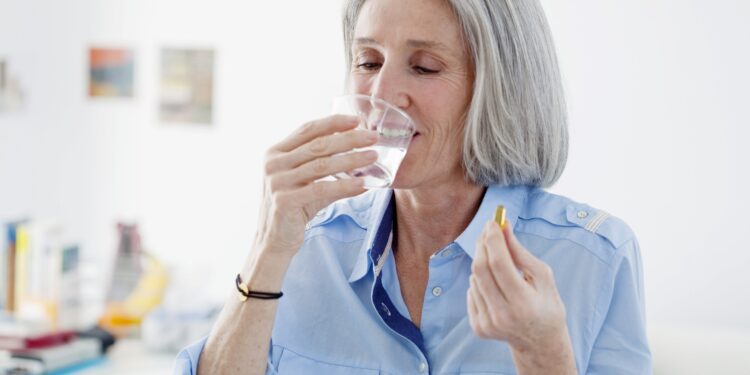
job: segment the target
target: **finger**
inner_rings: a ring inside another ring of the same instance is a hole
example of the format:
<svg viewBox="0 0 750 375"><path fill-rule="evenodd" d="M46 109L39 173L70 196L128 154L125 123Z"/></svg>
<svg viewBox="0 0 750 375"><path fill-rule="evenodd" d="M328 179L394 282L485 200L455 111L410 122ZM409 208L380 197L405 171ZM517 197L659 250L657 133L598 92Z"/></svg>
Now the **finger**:
<svg viewBox="0 0 750 375"><path fill-rule="evenodd" d="M296 168L315 159L349 151L354 149L374 145L378 139L378 132L356 129L340 133L322 136L311 141L289 152L282 154L269 162L271 164L268 168L270 172L287 170Z"/></svg>
<svg viewBox="0 0 750 375"><path fill-rule="evenodd" d="M280 188L290 186L298 186L306 184L324 177L336 174L341 172L345 172L370 165L376 161L378 157L377 151L372 150L357 152L315 159L297 168L283 172L276 176L271 177L275 188Z"/></svg>
<svg viewBox="0 0 750 375"><path fill-rule="evenodd" d="M489 320L488 311L488 305L486 301L479 288L477 279L475 275L470 275L470 290L472 294L472 297L476 303L477 310L478 314L477 315L481 323L485 323Z"/></svg>
<svg viewBox="0 0 750 375"><path fill-rule="evenodd" d="M505 294L504 285L496 281L489 263L488 255L489 251L488 251L485 240L480 240L476 248L475 256L473 274L478 282L482 284L482 289L490 289L490 287L498 292L500 300L506 301L509 300Z"/></svg>
<svg viewBox="0 0 750 375"><path fill-rule="evenodd" d="M488 267L488 272L484 273L476 273L471 276L474 276L480 293L483 297L488 307L488 312L497 310L503 306L507 306L507 302L509 301L507 288L505 288L497 283L488 265L485 266Z"/></svg>
<svg viewBox="0 0 750 375"><path fill-rule="evenodd" d="M525 283L519 274L518 269L509 251L505 237L499 226L493 221L489 221L486 226L487 235L484 240L484 245L492 275L494 280L501 289L506 297L510 300L514 299L524 292Z"/></svg>
<svg viewBox="0 0 750 375"><path fill-rule="evenodd" d="M488 252L486 248L486 227L476 245L475 255L472 261L472 276L475 276L484 280L493 280L493 284L498 284L494 282L494 276L492 275L492 271L489 265ZM502 285L496 285L496 287L502 295Z"/></svg>
<svg viewBox="0 0 750 375"><path fill-rule="evenodd" d="M470 287L467 291L467 306L469 322L470 325L474 331L478 335L480 334L481 328L479 324L479 311L476 303L476 299L473 297L474 293Z"/></svg>
<svg viewBox="0 0 750 375"><path fill-rule="evenodd" d="M353 178L344 180L330 181L317 181L295 190L279 192L279 200L289 202L296 202L295 206L300 207L309 207L312 214L319 211L323 208L340 199L356 196L365 192L363 178ZM313 217L309 214L306 221L310 220Z"/></svg>
<svg viewBox="0 0 750 375"><path fill-rule="evenodd" d="M474 326L476 327L477 335L484 338L490 333L485 331L488 326L489 318L487 315L487 306L482 296L477 287L476 276L472 275L469 278L469 293L476 309L476 313L474 316Z"/></svg>
<svg viewBox="0 0 750 375"><path fill-rule="evenodd" d="M272 148L279 151L288 152L301 146L318 137L329 134L350 130L358 126L359 120L356 116L338 115L334 115L323 118L314 120L303 125Z"/></svg>
<svg viewBox="0 0 750 375"><path fill-rule="evenodd" d="M467 289L467 307L469 314L470 320L473 316L475 319L478 314L478 309L476 305L476 302L472 296L472 294L471 289Z"/></svg>

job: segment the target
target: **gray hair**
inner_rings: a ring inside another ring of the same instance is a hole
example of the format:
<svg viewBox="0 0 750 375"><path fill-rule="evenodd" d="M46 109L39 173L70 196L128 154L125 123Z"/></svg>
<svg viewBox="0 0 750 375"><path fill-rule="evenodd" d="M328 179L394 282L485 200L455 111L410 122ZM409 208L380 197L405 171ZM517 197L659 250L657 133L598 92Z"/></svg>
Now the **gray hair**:
<svg viewBox="0 0 750 375"><path fill-rule="evenodd" d="M556 55L547 20L539 0L446 0L453 10L461 27L466 46L471 55L474 68L473 94L466 116L462 162L467 178L476 184L487 185L495 184L506 185L524 184L545 187L553 185L563 172L567 160L568 140L566 105ZM351 51L358 14L366 0L347 0L344 7L343 26L347 63L351 66L353 56Z"/></svg>

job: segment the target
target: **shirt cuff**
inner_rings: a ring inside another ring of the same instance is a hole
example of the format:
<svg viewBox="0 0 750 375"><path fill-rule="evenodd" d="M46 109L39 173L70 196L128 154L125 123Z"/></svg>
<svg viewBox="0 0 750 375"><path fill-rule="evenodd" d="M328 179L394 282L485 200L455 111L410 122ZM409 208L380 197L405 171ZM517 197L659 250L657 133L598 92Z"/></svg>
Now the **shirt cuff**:
<svg viewBox="0 0 750 375"><path fill-rule="evenodd" d="M183 349L176 357L173 375L196 375L200 357L208 337L208 335L197 342Z"/></svg>

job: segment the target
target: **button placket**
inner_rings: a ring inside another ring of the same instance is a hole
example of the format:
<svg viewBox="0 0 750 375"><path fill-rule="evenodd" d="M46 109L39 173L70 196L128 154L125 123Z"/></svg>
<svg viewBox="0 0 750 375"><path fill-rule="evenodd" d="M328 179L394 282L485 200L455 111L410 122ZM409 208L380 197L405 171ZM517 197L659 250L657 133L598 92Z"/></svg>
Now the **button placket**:
<svg viewBox="0 0 750 375"><path fill-rule="evenodd" d="M445 267L450 267L448 257L443 254L445 253L439 253L441 259L433 265L431 262L429 269L429 277L426 291L428 299L425 300L425 304L429 302L428 300L433 299L442 295L444 291L444 287L449 283L449 268ZM451 251L452 254L455 254L455 250L449 248L443 251Z"/></svg>

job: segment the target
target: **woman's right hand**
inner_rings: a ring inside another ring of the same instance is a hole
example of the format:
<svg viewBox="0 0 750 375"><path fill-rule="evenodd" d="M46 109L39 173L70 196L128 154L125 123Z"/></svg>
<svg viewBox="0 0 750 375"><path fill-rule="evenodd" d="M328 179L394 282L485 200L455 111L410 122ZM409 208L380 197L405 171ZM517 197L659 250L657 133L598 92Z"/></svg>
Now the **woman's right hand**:
<svg viewBox="0 0 750 375"><path fill-rule="evenodd" d="M341 172L345 172L372 164L377 160L377 154L373 150L341 154L355 149L372 145L377 142L377 133L369 130L356 129L359 121L356 116L335 115L310 122L302 126L282 141L269 149L266 154L264 169L264 188L255 241L256 248L269 250L281 255L293 256L303 243L305 227L317 212L337 200L358 195L364 192L364 179L355 178L332 181L315 181L321 178Z"/></svg>

